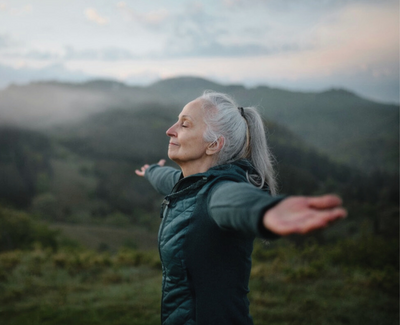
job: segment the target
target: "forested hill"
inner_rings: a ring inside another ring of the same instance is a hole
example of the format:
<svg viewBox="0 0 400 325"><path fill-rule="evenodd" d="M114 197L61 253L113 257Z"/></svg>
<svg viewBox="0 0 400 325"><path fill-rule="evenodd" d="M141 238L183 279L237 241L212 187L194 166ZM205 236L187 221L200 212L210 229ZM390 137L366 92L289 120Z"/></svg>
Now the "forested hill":
<svg viewBox="0 0 400 325"><path fill-rule="evenodd" d="M138 109L113 109L94 114L80 121L45 131L28 130L7 126L0 129L0 203L25 209L49 221L100 224L124 225L128 224L139 225L153 231L157 229L160 198L145 180L135 175L134 171L145 163L151 163L167 157L168 138L164 132L176 119L179 108L156 104L147 104ZM346 236L366 222L378 232L392 233L398 219L398 180L389 174L376 171L369 174L349 166L339 163L320 153L285 127L270 121L266 121L269 143L276 158L280 193L290 194L318 194L332 192L341 194L353 217L345 222L337 236Z"/></svg>
<svg viewBox="0 0 400 325"><path fill-rule="evenodd" d="M335 160L369 171L378 169L382 171L397 172L399 148L398 136L399 126L399 113L398 106L369 101L343 89L333 89L322 92L295 92L263 86L252 88L246 88L240 85L222 85L200 78L182 77L160 81L147 87L131 87L115 81L100 80L79 84L72 84L52 82L36 83L24 86L12 86L0 92L0 122L37 129L41 129L79 121L95 113L115 109L139 110L152 104L160 104L173 109L175 114L189 101L197 97L206 89L224 92L232 95L243 106L254 105L258 107L265 118L285 126L297 136Z"/></svg>

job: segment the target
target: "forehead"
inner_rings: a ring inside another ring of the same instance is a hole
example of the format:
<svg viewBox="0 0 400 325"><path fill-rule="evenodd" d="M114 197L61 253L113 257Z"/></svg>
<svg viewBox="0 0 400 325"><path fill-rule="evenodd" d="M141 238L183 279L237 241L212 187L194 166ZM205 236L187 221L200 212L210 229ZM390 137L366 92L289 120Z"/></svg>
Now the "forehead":
<svg viewBox="0 0 400 325"><path fill-rule="evenodd" d="M202 121L204 117L204 112L202 108L202 102L199 98L190 102L184 107L179 115L181 117L187 117L193 120L200 120Z"/></svg>

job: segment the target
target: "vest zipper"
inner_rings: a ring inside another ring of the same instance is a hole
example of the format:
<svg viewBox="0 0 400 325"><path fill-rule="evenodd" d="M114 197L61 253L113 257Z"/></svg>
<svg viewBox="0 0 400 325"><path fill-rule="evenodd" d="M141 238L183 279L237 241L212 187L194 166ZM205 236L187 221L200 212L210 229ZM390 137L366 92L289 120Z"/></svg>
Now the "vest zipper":
<svg viewBox="0 0 400 325"><path fill-rule="evenodd" d="M161 227L159 232L158 245L159 252L162 269L163 277L166 277L161 251L161 240L167 215L168 207L168 206L170 202L168 199L164 199L161 205L160 219L161 218L162 219L161 223ZM162 295L161 304L161 317L163 321L164 302L164 298ZM164 278L162 290L162 294L164 295L165 289L165 284L166 280Z"/></svg>
<svg viewBox="0 0 400 325"><path fill-rule="evenodd" d="M164 199L161 205L160 219L161 218L163 218L166 213L168 209L168 206L170 202L168 199Z"/></svg>

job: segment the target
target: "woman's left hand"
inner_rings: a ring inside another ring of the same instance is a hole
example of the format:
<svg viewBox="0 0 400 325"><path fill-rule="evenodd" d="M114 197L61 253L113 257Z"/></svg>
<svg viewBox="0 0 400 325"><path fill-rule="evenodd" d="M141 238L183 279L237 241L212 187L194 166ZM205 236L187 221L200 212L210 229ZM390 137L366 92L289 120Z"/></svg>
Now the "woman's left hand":
<svg viewBox="0 0 400 325"><path fill-rule="evenodd" d="M283 200L264 214L263 223L265 227L275 233L283 236L293 234L305 234L317 229L324 228L334 221L346 217L347 211L341 207L342 201L337 195L325 195L317 197L306 197L294 196Z"/></svg>
<svg viewBox="0 0 400 325"><path fill-rule="evenodd" d="M145 172L149 167L150 165L148 164L146 164L142 166L140 170L135 170L135 173L139 176L144 177L145 173ZM157 164L161 166L165 166L164 165L166 161L165 159L161 159Z"/></svg>

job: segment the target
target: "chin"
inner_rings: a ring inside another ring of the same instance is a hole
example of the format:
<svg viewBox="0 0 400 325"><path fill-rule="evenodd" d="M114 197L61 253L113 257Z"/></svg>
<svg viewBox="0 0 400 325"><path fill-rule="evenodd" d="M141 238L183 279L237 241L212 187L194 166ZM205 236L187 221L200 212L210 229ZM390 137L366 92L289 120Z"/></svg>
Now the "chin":
<svg viewBox="0 0 400 325"><path fill-rule="evenodd" d="M173 154L169 152L168 153L168 158L173 161L175 162L176 158L177 157Z"/></svg>

